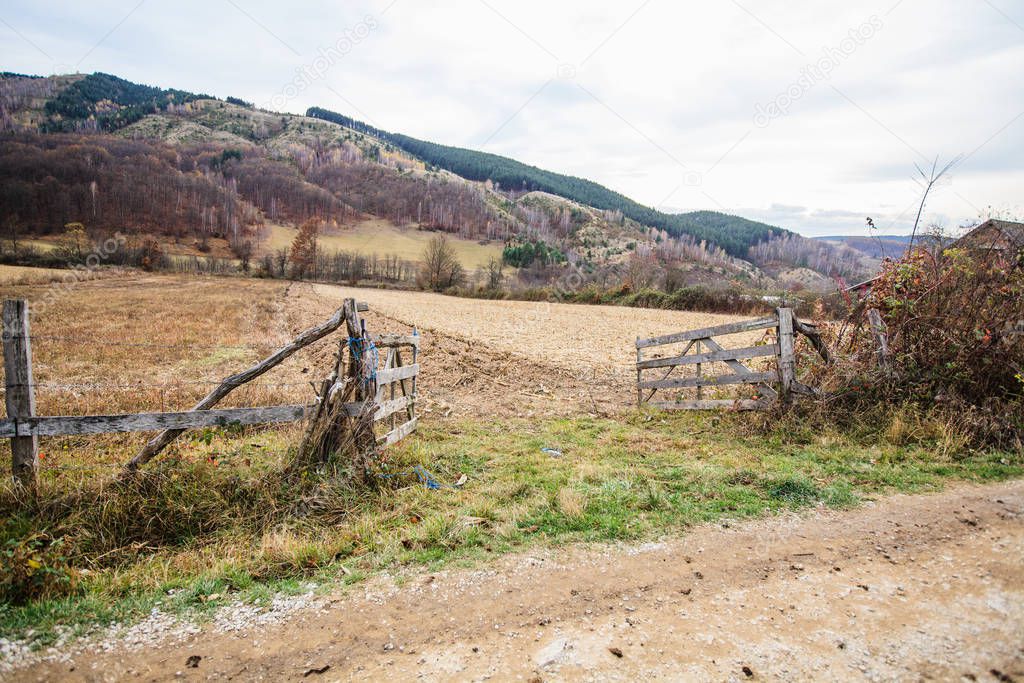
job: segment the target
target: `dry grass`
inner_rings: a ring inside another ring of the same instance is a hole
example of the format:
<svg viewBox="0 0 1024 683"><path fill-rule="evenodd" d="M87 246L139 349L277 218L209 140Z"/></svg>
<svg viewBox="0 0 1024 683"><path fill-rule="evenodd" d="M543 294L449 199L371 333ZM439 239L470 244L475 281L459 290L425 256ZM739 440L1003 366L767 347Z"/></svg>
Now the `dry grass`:
<svg viewBox="0 0 1024 683"><path fill-rule="evenodd" d="M310 325L323 320L304 318L309 312L286 306L287 283L238 279L197 279L139 276L124 279L81 282L66 290L41 285L3 286L0 295L30 300L33 358L38 413L44 415L104 414L186 409L211 390L222 379L264 357ZM312 399L311 381L320 374L317 370L328 361L333 349L325 343L307 349L252 383L239 387L222 403L223 407L296 403ZM116 434L97 437L60 437L42 441L44 476L59 467L110 466L125 460L144 442L146 434ZM202 458L224 448L224 443L199 443L185 439L169 452Z"/></svg>
<svg viewBox="0 0 1024 683"><path fill-rule="evenodd" d="M59 281L70 274L68 270L7 265L0 265L0 286L8 286L44 283Z"/></svg>
<svg viewBox="0 0 1024 683"><path fill-rule="evenodd" d="M319 243L322 249L355 252L366 254L395 255L409 261L419 261L428 242L436 234L428 231L420 231L412 227L399 227L388 221L380 219L367 219L354 226L320 236ZM471 270L484 266L492 258L500 258L503 246L497 242L482 245L476 241L449 236L449 240L463 266ZM290 246L297 232L295 227L271 224L267 228L267 237L262 246L265 251L273 251Z"/></svg>
<svg viewBox="0 0 1024 683"><path fill-rule="evenodd" d="M562 514L569 520L576 520L581 518L585 512L586 502L584 496L579 491L567 487L563 487L558 491L557 498L557 505Z"/></svg>

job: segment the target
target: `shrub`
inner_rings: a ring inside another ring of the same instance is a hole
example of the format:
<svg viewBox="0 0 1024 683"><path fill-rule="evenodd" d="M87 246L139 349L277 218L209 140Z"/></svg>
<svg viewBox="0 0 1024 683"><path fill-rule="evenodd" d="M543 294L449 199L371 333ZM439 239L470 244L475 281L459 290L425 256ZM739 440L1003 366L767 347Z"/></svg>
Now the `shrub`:
<svg viewBox="0 0 1024 683"><path fill-rule="evenodd" d="M54 539L45 533L35 532L20 537L16 536L7 539L0 550L0 598L3 602L20 605L31 601L73 594L78 588L78 573L68 566L68 559L64 553L64 539Z"/></svg>
<svg viewBox="0 0 1024 683"><path fill-rule="evenodd" d="M138 265L148 272L162 268L166 265L167 259L158 240L152 237L148 237L143 240L138 250Z"/></svg>
<svg viewBox="0 0 1024 683"><path fill-rule="evenodd" d="M1024 336L1018 332L1024 317L1024 254L993 250L948 249L938 254L920 250L885 265L867 298L854 309L841 332L833 340L843 359L815 380L829 390L834 413L880 405L915 406L944 413L975 446L1019 447L1024 434ZM883 368L877 358L878 347L866 317L870 309L878 310L886 327L890 352L889 367Z"/></svg>

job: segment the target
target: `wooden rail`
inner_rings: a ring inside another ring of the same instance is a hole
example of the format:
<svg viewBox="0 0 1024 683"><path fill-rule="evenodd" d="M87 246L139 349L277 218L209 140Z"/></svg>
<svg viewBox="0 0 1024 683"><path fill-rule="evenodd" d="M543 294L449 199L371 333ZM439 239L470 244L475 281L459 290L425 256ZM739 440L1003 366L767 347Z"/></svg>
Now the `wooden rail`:
<svg viewBox="0 0 1024 683"><path fill-rule="evenodd" d="M282 423L297 421L305 418L310 407L302 405L283 405L277 406L223 409L196 411L77 416L50 416L0 420L0 438L76 435L124 432L139 432L171 429L180 430L219 426Z"/></svg>
<svg viewBox="0 0 1024 683"><path fill-rule="evenodd" d="M349 300L326 322L303 332L294 340L255 365L226 378L189 411L77 416L36 416L32 370L28 310L25 300L7 300L3 306L3 341L7 418L0 420L0 438L10 438L12 447L12 472L16 480L26 485L35 484L38 468L38 437L126 432L161 431L124 467L127 472L134 471L150 460L185 430L208 427L284 423L302 420L316 413L316 405L287 405L218 409L213 407L236 388L262 375L301 349L322 339L345 325L361 334L364 327L356 311L368 310L367 304ZM415 412L420 337L415 330L412 335L383 334L369 337L369 343L388 352L383 369L364 365L366 375L374 379L377 385L370 395L373 406L372 422L390 423L390 429L377 440L384 446L395 443L415 431L418 422ZM360 415L367 407L366 402L342 403L342 413L351 416ZM402 348L412 348L412 364L403 366L401 352ZM399 425L397 418L400 414L406 415ZM370 357L361 352L362 360Z"/></svg>
<svg viewBox="0 0 1024 683"><path fill-rule="evenodd" d="M764 345L737 349L726 349L698 354L684 355L654 359L638 362L637 367L641 369L648 369L693 364L700 364L718 361L739 360L778 355L779 351L779 346L775 344Z"/></svg>
<svg viewBox="0 0 1024 683"><path fill-rule="evenodd" d="M771 382L777 380L777 372L749 372L726 375L708 376L701 376L689 378L678 378L647 381L641 381L640 387L646 389L682 388L693 388L707 386L715 386L739 384L757 384Z"/></svg>
<svg viewBox="0 0 1024 683"><path fill-rule="evenodd" d="M646 339L637 339L635 346L639 349L694 340L702 340L713 337L776 327L778 323L776 316L732 323Z"/></svg>

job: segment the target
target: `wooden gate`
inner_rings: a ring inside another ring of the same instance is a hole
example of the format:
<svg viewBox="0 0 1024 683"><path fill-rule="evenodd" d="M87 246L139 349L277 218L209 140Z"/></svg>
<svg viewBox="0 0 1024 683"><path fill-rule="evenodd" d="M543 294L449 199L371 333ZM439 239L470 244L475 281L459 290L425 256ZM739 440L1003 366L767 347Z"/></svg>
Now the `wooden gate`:
<svg viewBox="0 0 1024 683"><path fill-rule="evenodd" d="M411 336L389 335L381 335L374 338L375 347L386 350L383 368L376 373L377 389L375 401L378 407L374 419L388 426L388 432L378 438L381 446L388 446L400 440L415 430L418 420L415 410L415 401L417 394L418 358L420 339L415 327ZM402 352L403 347L409 347L411 351L411 365L404 365Z"/></svg>
<svg viewBox="0 0 1024 683"><path fill-rule="evenodd" d="M786 399L792 391L811 391L795 381L794 329L798 326L812 330L809 326L796 323L791 308L780 308L771 316L650 338L636 340L637 404L666 409L699 409L730 408L740 410L755 410L769 407L782 398ZM725 348L716 338L760 330L775 330L759 343L736 348ZM743 396L705 398L708 389L729 385L749 385L752 391ZM750 368L742 362L760 358L775 358L770 367ZM669 400L652 400L658 391L679 390L679 395ZM729 369L728 374L715 374L709 371L722 365ZM649 357L651 353L650 348L662 352L659 357ZM686 390L694 390L695 395L688 397L682 394ZM651 378L651 371L656 371L657 377Z"/></svg>

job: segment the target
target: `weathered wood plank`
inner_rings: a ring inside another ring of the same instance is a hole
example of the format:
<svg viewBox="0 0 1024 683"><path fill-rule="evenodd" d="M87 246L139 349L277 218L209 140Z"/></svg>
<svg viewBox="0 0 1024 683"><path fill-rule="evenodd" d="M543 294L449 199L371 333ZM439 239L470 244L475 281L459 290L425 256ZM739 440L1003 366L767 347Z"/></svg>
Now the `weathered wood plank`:
<svg viewBox="0 0 1024 683"><path fill-rule="evenodd" d="M743 321L705 328L644 339L637 339L636 344L637 348L642 348L706 338L775 327L778 323L775 316L756 319Z"/></svg>
<svg viewBox="0 0 1024 683"><path fill-rule="evenodd" d="M2 339L5 375L5 403L8 416L17 420L30 419L35 415L35 401L29 326L29 310L27 300L4 300L2 315ZM38 470L38 439L32 434L11 439L12 465L12 474L15 480L22 484L31 486L35 484Z"/></svg>
<svg viewBox="0 0 1024 683"><path fill-rule="evenodd" d="M387 349L387 359L385 363L385 369L389 368L396 367L396 362L400 357L401 347L391 347ZM391 400L395 399L396 395L396 383L393 382L386 385L389 390ZM388 429L392 429L398 426L397 417L392 416L388 423Z"/></svg>
<svg viewBox="0 0 1024 683"><path fill-rule="evenodd" d="M419 364L412 364L412 365L397 367L379 371L377 374L377 379L378 387L388 383L411 378L417 375L419 371Z"/></svg>
<svg viewBox="0 0 1024 683"><path fill-rule="evenodd" d="M637 363L638 369L646 369L697 364L720 361L737 360L776 355L779 350L777 345L773 344L734 349L725 349L700 354L684 355L655 359L645 360Z"/></svg>
<svg viewBox="0 0 1024 683"><path fill-rule="evenodd" d="M702 381L704 377L703 368L701 363L696 363L696 377L698 381L696 395L697 400L703 400L703 383ZM695 354L698 356L702 355L702 351L701 340L695 340Z"/></svg>
<svg viewBox="0 0 1024 683"><path fill-rule="evenodd" d="M408 408L407 415L410 420L416 417L416 400L418 396L417 383L418 375L413 377L410 383L410 393L412 401ZM412 365L418 365L419 346L414 346L412 350ZM418 329L415 325L413 328L413 336L419 337ZM402 383L404 393L404 382L403 385Z"/></svg>
<svg viewBox="0 0 1024 683"><path fill-rule="evenodd" d="M282 405L277 406L223 409L197 411L78 416L41 416L28 418L0 420L0 437L26 437L94 434L102 433L152 431L170 429L189 429L237 424L242 425L281 423L302 420L313 408L305 405Z"/></svg>
<svg viewBox="0 0 1024 683"><path fill-rule="evenodd" d="M401 391L402 396L408 396L411 400L407 407L406 416L406 420L412 420L415 416L415 385L418 374L413 376L409 382L410 386L408 388L406 380L400 380L397 384ZM396 367L403 367L404 365L400 349L395 349L395 356L394 361ZM416 364L416 360L418 348L413 346L412 350L413 360L413 364ZM396 384L391 384L393 397L395 396L394 389ZM394 421L397 423L397 415ZM392 427L396 426L393 422Z"/></svg>
<svg viewBox="0 0 1024 683"><path fill-rule="evenodd" d="M385 447L394 444L412 433L417 428L418 418L413 418L400 426L390 431L379 439L381 447Z"/></svg>
<svg viewBox="0 0 1024 683"><path fill-rule="evenodd" d="M636 371L637 393L637 407L641 406L643 402L643 389L639 386L642 379L642 374L643 354L641 348L637 347L636 350ZM639 342L639 336L636 341Z"/></svg>
<svg viewBox="0 0 1024 683"><path fill-rule="evenodd" d="M768 401L745 398L730 399L726 398L713 398L702 400L660 400L647 403L652 408L656 408L665 411L708 411L720 408L724 408L739 411L760 411L767 410L772 404Z"/></svg>
<svg viewBox="0 0 1024 683"><path fill-rule="evenodd" d="M237 387L258 377L275 367L301 349L317 341L338 329L345 322L348 316L345 306L337 310L331 318L321 325L305 330L290 343L258 363L237 374L227 377L215 389L193 406L192 410L199 411L210 409ZM125 472L132 472L149 461L181 433L184 429L174 429L165 431L150 441L125 467Z"/></svg>
<svg viewBox="0 0 1024 683"><path fill-rule="evenodd" d="M738 374L750 374L752 371L740 362L735 360L725 360L725 364ZM778 398L778 393L770 386L766 383L760 385L760 389L769 397L774 398ZM714 351L723 351L724 349L718 343L711 339L707 339L703 342ZM773 376L772 381L776 381L778 376Z"/></svg>
<svg viewBox="0 0 1024 683"><path fill-rule="evenodd" d="M404 396L393 399L384 399L380 398L375 402L371 404L364 402L353 402L342 404L340 406L345 415L349 417L355 417L361 414L369 405L376 406L373 410L373 417L374 421L378 421L388 417L397 412L407 408L413 401L413 396Z"/></svg>
<svg viewBox="0 0 1024 683"><path fill-rule="evenodd" d="M749 372L745 374L737 374L714 376L669 379L646 381L641 383L641 388L653 388L657 389L697 387L704 386L719 386L737 384L756 384L773 380L778 376L773 372L767 372L757 373Z"/></svg>
<svg viewBox="0 0 1024 683"><path fill-rule="evenodd" d="M886 372L891 372L891 362L886 325L883 320L880 313L877 309L870 309L868 312L868 319L871 327L872 333L877 345L876 354L879 366Z"/></svg>
<svg viewBox="0 0 1024 683"><path fill-rule="evenodd" d="M374 420L377 421L385 419L400 411L407 409L413 402L412 396L402 396L396 398L384 401L379 404L374 416Z"/></svg>
<svg viewBox="0 0 1024 683"><path fill-rule="evenodd" d="M370 337L375 345L382 348L406 346L414 347L418 348L420 344L420 337L416 335L381 334Z"/></svg>
<svg viewBox="0 0 1024 683"><path fill-rule="evenodd" d="M781 393L785 401L789 397L795 378L796 363L795 358L795 343L793 317L792 308L777 308L778 321L779 355L778 363Z"/></svg>

